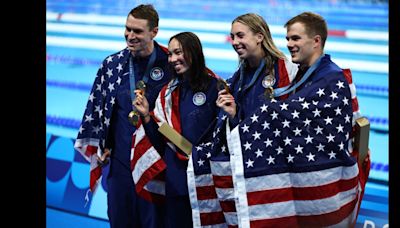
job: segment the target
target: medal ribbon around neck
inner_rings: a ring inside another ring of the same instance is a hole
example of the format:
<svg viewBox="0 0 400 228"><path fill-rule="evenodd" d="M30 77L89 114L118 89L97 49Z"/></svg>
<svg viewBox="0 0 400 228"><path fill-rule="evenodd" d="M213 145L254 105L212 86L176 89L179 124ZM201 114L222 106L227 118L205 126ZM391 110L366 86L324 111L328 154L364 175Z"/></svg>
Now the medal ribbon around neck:
<svg viewBox="0 0 400 228"><path fill-rule="evenodd" d="M243 88L243 91L249 88L254 84L263 68L264 68L265 64L265 60L263 59L261 59L261 61L256 71L253 75L251 80L249 84L244 87L246 88ZM238 92L240 93L242 90L244 73L244 69L243 62L240 67L240 71L239 86Z"/></svg>
<svg viewBox="0 0 400 228"><path fill-rule="evenodd" d="M139 118L139 114L133 104L133 103L135 99L135 95L134 91L136 88L135 80L135 76L133 60L133 56L131 55L129 59L129 75L130 89L130 94L132 105L132 110L134 110L130 112L128 116L129 121L134 125L138 124L136 123ZM156 47L154 47L154 49L147 64L146 69L146 70L143 76L143 80L145 84L148 82L149 73L156 59Z"/></svg>
<svg viewBox="0 0 400 228"><path fill-rule="evenodd" d="M275 89L273 97L278 97L287 94L291 92L298 87L308 79L309 77L319 65L321 61L321 60L325 55L326 54L322 54L317 60L306 72L303 76L300 81L299 81L291 87L290 86L292 85L290 85L280 88Z"/></svg>

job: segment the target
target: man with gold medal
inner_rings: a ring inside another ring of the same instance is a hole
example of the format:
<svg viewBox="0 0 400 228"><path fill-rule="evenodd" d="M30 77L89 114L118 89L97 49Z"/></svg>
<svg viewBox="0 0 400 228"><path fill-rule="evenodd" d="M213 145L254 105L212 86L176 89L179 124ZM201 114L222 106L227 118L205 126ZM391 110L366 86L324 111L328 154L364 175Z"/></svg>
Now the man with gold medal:
<svg viewBox="0 0 400 228"><path fill-rule="evenodd" d="M124 36L126 40L127 47L120 51L105 58L98 71L87 105L82 124L74 147L91 163L90 184L90 190L93 192L102 173L101 169L108 163L110 164L107 179L107 185L108 215L111 227L159 227L159 207L146 201L137 195L131 169L131 149L132 135L136 130L136 125L139 117L133 106L132 102L135 98L134 90L140 89L149 101L150 109L154 109L154 103L161 88L169 81L171 77L167 69L168 52L166 48L159 45L154 39L157 35L159 18L157 12L152 5L139 5L131 10L126 19Z"/></svg>

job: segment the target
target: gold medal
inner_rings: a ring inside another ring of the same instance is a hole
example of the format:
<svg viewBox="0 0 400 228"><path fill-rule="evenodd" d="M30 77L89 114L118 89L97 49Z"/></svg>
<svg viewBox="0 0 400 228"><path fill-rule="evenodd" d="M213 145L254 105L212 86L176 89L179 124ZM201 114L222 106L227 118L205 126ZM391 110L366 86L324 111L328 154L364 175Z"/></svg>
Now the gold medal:
<svg viewBox="0 0 400 228"><path fill-rule="evenodd" d="M217 90L220 91L224 89L225 89L227 93L230 93L229 87L226 82L226 81L221 78L219 80L218 78L217 85Z"/></svg>
<svg viewBox="0 0 400 228"><path fill-rule="evenodd" d="M128 116L128 118L129 122L135 126L138 124L140 116L138 112L136 111L131 111Z"/></svg>
<svg viewBox="0 0 400 228"><path fill-rule="evenodd" d="M128 114L128 118L129 122L135 126L138 124L140 116L139 112L135 110L134 103L134 101L132 101L132 105L134 110L132 111ZM143 95L145 94L146 86L145 82L142 80L141 80L136 83L136 89L140 90L141 95Z"/></svg>
<svg viewBox="0 0 400 228"><path fill-rule="evenodd" d="M264 94L266 98L270 99L274 98L274 89L271 87L267 87L264 93Z"/></svg>
<svg viewBox="0 0 400 228"><path fill-rule="evenodd" d="M141 95L144 95L145 94L146 86L145 82L143 80L139 80L136 85L136 89L141 90Z"/></svg>

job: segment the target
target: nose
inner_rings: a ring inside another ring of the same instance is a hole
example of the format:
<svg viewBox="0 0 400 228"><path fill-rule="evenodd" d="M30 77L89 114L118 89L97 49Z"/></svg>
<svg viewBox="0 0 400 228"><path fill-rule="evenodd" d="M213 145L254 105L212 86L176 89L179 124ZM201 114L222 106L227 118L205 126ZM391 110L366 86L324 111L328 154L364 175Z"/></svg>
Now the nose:
<svg viewBox="0 0 400 228"><path fill-rule="evenodd" d="M232 39L232 45L238 45L239 43L238 39L234 39L236 38L234 36Z"/></svg>
<svg viewBox="0 0 400 228"><path fill-rule="evenodd" d="M287 39L287 41L286 46L289 47L293 47L293 40L291 39Z"/></svg>
<svg viewBox="0 0 400 228"><path fill-rule="evenodd" d="M290 39L288 40L287 41L287 47L288 49L292 49L294 45L293 44L292 40Z"/></svg>
<svg viewBox="0 0 400 228"><path fill-rule="evenodd" d="M135 37L135 32L134 34L133 30L126 30L126 34L129 39L134 39Z"/></svg>
<svg viewBox="0 0 400 228"><path fill-rule="evenodd" d="M176 55L172 54L173 55L170 55L168 59L170 63L173 63L177 61L177 59Z"/></svg>

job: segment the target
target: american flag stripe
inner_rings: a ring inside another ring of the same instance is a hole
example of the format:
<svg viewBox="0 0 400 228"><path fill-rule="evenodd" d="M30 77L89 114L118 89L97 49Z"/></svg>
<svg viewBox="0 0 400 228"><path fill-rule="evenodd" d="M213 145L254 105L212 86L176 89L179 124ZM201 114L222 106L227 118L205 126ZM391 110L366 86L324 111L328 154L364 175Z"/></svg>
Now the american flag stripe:
<svg viewBox="0 0 400 228"><path fill-rule="evenodd" d="M146 136L144 128L140 120L137 128L132 138L133 142L133 147L131 151L131 157L134 157L131 161L132 175L136 186L136 190L140 196L150 201L157 202L164 200L165 192L165 174L166 164L160 155L152 145L148 136ZM155 103L155 108L153 111L153 117L159 126L165 122L172 126L176 131L181 132L179 110L179 88L172 85L176 82L172 79L168 84L163 87L159 94ZM175 152L179 159L187 160L188 158L180 154L172 143L167 142L167 145Z"/></svg>
<svg viewBox="0 0 400 228"><path fill-rule="evenodd" d="M279 84L279 87L283 87L287 85L294 80L298 71L298 67L297 65L292 63L291 60L287 59L281 60L283 59L279 59L280 64L278 65L281 69L283 65L285 67L286 71L281 71L280 69L280 75L285 75L285 78L286 78L290 81L287 81L286 79L283 79L284 83Z"/></svg>
<svg viewBox="0 0 400 228"><path fill-rule="evenodd" d="M171 115L170 114L171 110L170 105L166 105L166 101L165 97L167 88L163 88L160 92L159 97L161 99L157 99L156 102L154 111L154 115L157 116L159 121L166 122L168 119L168 122L171 122L171 120L167 118Z"/></svg>
<svg viewBox="0 0 400 228"><path fill-rule="evenodd" d="M244 120L240 130L237 126L231 133L229 128L225 131L229 153L224 155L223 143L214 145L217 151L216 157L211 156L211 168L220 203L230 202L230 206L222 207L227 225L238 224L242 227L290 227L313 226L348 227L355 224L365 179L364 169L360 174L358 165L351 152L351 129L354 125L354 119L359 112L356 98L354 85L337 74L327 79L331 81L318 81L307 90L299 91L298 100L282 101L277 104L269 103L267 113L278 112L276 121L272 115L263 115L263 108L257 111L251 119ZM232 184L226 181L230 171L223 169L231 169L234 192L230 192ZM263 129L258 126L264 121L269 122L269 130ZM267 140L265 149L261 140L257 141L260 137ZM347 78L351 77L350 71L342 71ZM345 147L343 142L349 142L350 150ZM303 119L312 121L307 124ZM303 93L309 93L307 95L300 97ZM303 151L297 155L298 149ZM229 202L225 199L235 199ZM231 206L237 209L237 214ZM275 135L270 135L273 130ZM303 110L301 113L294 113ZM275 168L265 168L270 166Z"/></svg>
<svg viewBox="0 0 400 228"><path fill-rule="evenodd" d="M243 153L241 143L238 127L230 131L228 123L226 133L235 188L235 194L237 198L236 205L238 209L238 219L244 227L269 227L275 225L287 224L291 226L298 226L303 224L319 226L342 222L350 215L358 201L359 190L358 169L357 162L348 167L342 166L321 171L312 171L308 173L292 173L277 174L260 177L247 178L244 176ZM353 111L357 109L359 107L353 107ZM316 180L316 183L309 180ZM271 182L274 186L269 186ZM241 185L245 182L245 186Z"/></svg>
<svg viewBox="0 0 400 228"><path fill-rule="evenodd" d="M351 180L358 176L358 169L355 164L348 167L335 167L321 171L317 171L297 173L289 173L274 174L266 176L262 176L249 178L246 178L246 187L249 191L253 192L260 191L267 189L271 189L271 190L284 188L292 186L296 188L306 187L313 187L321 185L328 185L337 182L341 180Z"/></svg>
<svg viewBox="0 0 400 228"><path fill-rule="evenodd" d="M96 166L92 168L92 166L91 165L90 172L90 190L91 190L93 194L95 190L98 182L102 174L102 168L100 166ZM96 158L96 162L97 164L97 160Z"/></svg>
<svg viewBox="0 0 400 228"><path fill-rule="evenodd" d="M89 162L90 166L90 172L89 174L90 178L89 187L93 194L102 175L102 169L99 165L97 160L97 156L101 157L101 152L98 147L99 143L98 139L85 138L83 139L78 139L75 141L74 148Z"/></svg>
<svg viewBox="0 0 400 228"><path fill-rule="evenodd" d="M324 226L341 228L342 227L353 227L349 224L353 224L354 219L353 212L357 200L356 199L346 204L339 210L324 214L316 215L302 216L298 216L300 215L277 218L254 220L251 221L250 226L254 228L263 227L296 227L300 226L309 227L319 227ZM281 210L275 207L271 209L276 213L285 211L285 209ZM269 210L267 209L261 209L264 210ZM329 225L334 224L336 225Z"/></svg>
<svg viewBox="0 0 400 228"><path fill-rule="evenodd" d="M297 187L282 188L270 190L263 190L255 192L247 192L248 201L249 205L266 204L274 203L279 202L284 202L294 200L315 200L322 199L334 196L344 191L347 191L354 188L358 185L358 180L356 176L355 178L348 180L343 180L326 185L319 186L313 187Z"/></svg>
<svg viewBox="0 0 400 228"><path fill-rule="evenodd" d="M200 200L215 199L217 196L217 194L214 186L201 186L196 188L197 192L197 199Z"/></svg>
<svg viewBox="0 0 400 228"><path fill-rule="evenodd" d="M224 191L217 190L218 196L223 211L226 216L229 212L230 218L226 218L228 225L236 225L239 221L243 219L240 215L236 217L236 213L231 212L236 212L236 208L242 209L241 204L247 204L245 197L241 199L236 198L233 190L240 191L245 191L245 187L244 182L234 181L235 176L232 176L231 170L237 170L236 173L243 172L243 168L241 162L243 160L240 155L241 154L236 154L236 157L230 159L230 162L224 162L218 161L216 162L210 161L212 173L214 174L215 186L218 189L225 188ZM293 64L287 60L279 59L278 64L279 76L278 87L283 87L289 85L290 83L295 77L298 69L296 65ZM231 147L241 147L240 141L229 140L229 138L227 138ZM226 126L228 127L228 122L226 122ZM233 151L233 149L229 149L229 151ZM220 167L221 165L226 167ZM237 203L240 206L236 206ZM228 130L225 132L229 132ZM222 171L223 173L219 173Z"/></svg>
<svg viewBox="0 0 400 228"><path fill-rule="evenodd" d="M221 209L222 207L223 211L227 213L236 212L235 202L233 201L220 201ZM232 188L232 193L228 193L230 194L233 194L233 189Z"/></svg>
<svg viewBox="0 0 400 228"><path fill-rule="evenodd" d="M249 215L252 220L268 219L272 218L285 217L289 217L294 215L305 216L316 214L315 212L317 209L319 214L323 214L328 213L339 210L342 206L357 199L357 186L351 189L336 194L332 196L319 199L311 200L306 199L302 200L286 201L281 201L285 199L275 199L273 203L265 202L259 202L262 204L258 204L249 206ZM293 197L286 197L286 199L293 200ZM276 197L280 196L286 193L279 193ZM260 195L256 196L259 197Z"/></svg>
<svg viewBox="0 0 400 228"><path fill-rule="evenodd" d="M165 195L165 183L162 183L160 189L160 184L153 184L153 179L158 175L165 170L166 166L158 152L152 146L148 138L145 134L143 125L140 122L138 127L133 136L134 146L131 151L131 157L133 157L131 161L132 178L135 183L137 192L140 196L149 201L156 202L164 201L162 195Z"/></svg>
<svg viewBox="0 0 400 228"><path fill-rule="evenodd" d="M179 133L181 133L180 117L179 106L179 91L174 92L176 93L171 94L172 98L171 99L171 112L170 116L171 118L171 122L170 122L175 130ZM178 90L179 90L179 88L175 89Z"/></svg>
<svg viewBox="0 0 400 228"><path fill-rule="evenodd" d="M286 59L279 59L278 62L279 79L278 84L278 88L284 87L288 85L293 81L296 76L298 70L298 66L292 63L290 60ZM281 96L281 99L285 99L289 96L288 94Z"/></svg>
<svg viewBox="0 0 400 228"><path fill-rule="evenodd" d="M279 59L278 62L278 67L279 75L282 79L281 78L278 82L278 87L283 87L289 84L291 80L293 80L293 77L290 81L288 71L288 67L293 66L292 64L285 64L287 60ZM296 75L292 76L294 77Z"/></svg>
<svg viewBox="0 0 400 228"><path fill-rule="evenodd" d="M347 82L348 82L351 94L351 100L353 112L353 117L352 121L353 127L355 124L355 120L362 116L359 109L358 100L356 96L356 88L352 80L352 74L350 70L351 69L343 69L343 73L345 77Z"/></svg>
<svg viewBox="0 0 400 228"><path fill-rule="evenodd" d="M97 157L101 157L105 148L114 106L116 103L117 92L121 83L121 80L124 76L129 74L128 69L126 65L129 61L130 52L128 48L126 48L118 52L108 56L104 59L97 72L88 100L83 118L76 141L74 145L75 149L90 163L90 190L94 193L97 183L99 183L102 173L102 169L97 162ZM131 154L131 163L137 163L137 158L135 161L132 152ZM167 54L168 52L164 46L160 48ZM152 173L145 173L145 175L156 175ZM147 191L145 187L143 189Z"/></svg>
<svg viewBox="0 0 400 228"><path fill-rule="evenodd" d="M89 157L92 156L92 155L97 153L98 147L96 146L88 145L85 152L85 155Z"/></svg>
<svg viewBox="0 0 400 228"><path fill-rule="evenodd" d="M216 191L213 182L213 177L210 173L201 175L195 175L194 170L193 162L193 158L191 155L189 158L187 172L187 178L189 191L189 195L192 211L192 215L193 227L214 228L226 227L225 217L223 213L217 197Z"/></svg>
<svg viewBox="0 0 400 228"><path fill-rule="evenodd" d="M230 169L220 170L221 166L227 166L227 162L218 162L210 161L211 171L213 174L213 178L215 186L214 186L217 193L217 196L219 200L219 203L226 221L226 224L230 227L234 227L238 225L238 220L236 215L235 198L234 193L234 189L232 177Z"/></svg>
<svg viewBox="0 0 400 228"><path fill-rule="evenodd" d="M232 177L231 166L230 161L217 161L209 160L210 172L212 172L212 177L211 181L208 174L195 175L191 178L188 174L188 183L192 208L192 212L194 224L194 227L206 227L213 226L209 222L213 220L213 216L220 216L222 211L224 220L223 227L238 227L238 219L236 211L234 189L234 183ZM295 77L298 69L296 65L287 60L278 60L278 68L279 80L277 83L278 87L283 87L289 84ZM193 163L189 163L188 172L194 169ZM204 206L197 209L199 202ZM192 159L197 153L193 152ZM215 200L214 196L218 196L218 200ZM206 208L211 209L211 211L204 209ZM222 222L222 220L217 220L218 222ZM207 178L207 182L203 180Z"/></svg>
<svg viewBox="0 0 400 228"><path fill-rule="evenodd" d="M146 183L150 180L154 179L155 176L159 174L159 170L164 170L166 167L165 163L162 162L158 153L153 147L152 147L145 151L145 153L136 161L135 168L136 166L139 168L134 169L133 173L133 178L138 188L139 187L143 187L145 183Z"/></svg>
<svg viewBox="0 0 400 228"><path fill-rule="evenodd" d="M353 151L353 143L355 131L355 121L359 118L361 117L361 113L359 109L358 98L357 100L356 93L356 88L352 80L352 74L350 70L351 69L343 69L343 73L347 82L348 82L350 90L351 96L351 103L353 112L352 123L353 129L350 136L351 136L352 140L349 140L347 147L349 153L353 154L353 156L358 156L356 152L355 154Z"/></svg>
<svg viewBox="0 0 400 228"><path fill-rule="evenodd" d="M232 130L231 133L228 121L226 121L226 135L229 153L230 153L230 158L232 174L232 178L234 185L234 192L232 193L232 197L235 197L235 205L237 213L236 214L238 222L244 227L250 223L248 212L248 203L246 195L246 190L245 181L243 173L244 173L244 168L242 163L243 161L243 157L241 152L239 153L237 149L241 150L242 144L241 146L240 136L238 141L237 138L239 135L239 125Z"/></svg>

